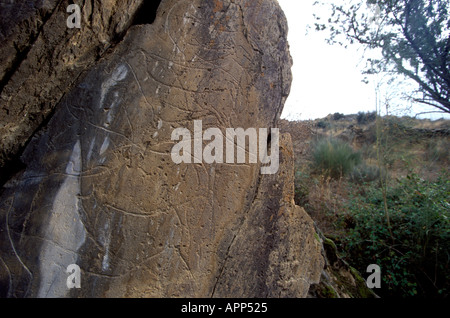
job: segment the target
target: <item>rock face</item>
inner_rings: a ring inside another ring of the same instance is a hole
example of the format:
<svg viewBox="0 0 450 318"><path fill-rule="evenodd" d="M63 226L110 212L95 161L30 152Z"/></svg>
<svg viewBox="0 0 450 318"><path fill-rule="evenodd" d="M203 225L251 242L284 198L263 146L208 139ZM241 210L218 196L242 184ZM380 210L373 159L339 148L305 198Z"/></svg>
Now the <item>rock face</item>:
<svg viewBox="0 0 450 318"><path fill-rule="evenodd" d="M320 273L324 265L322 257L317 253L320 243L313 229L313 222L304 209L294 204L294 176L293 172L294 162L291 139L289 134L283 134L280 141L280 157L281 163L278 174L265 175L261 178L258 192L247 215L233 240L224 263L220 278L215 288L214 296L225 297L231 295L238 297L305 297L310 285L319 281Z"/></svg>
<svg viewBox="0 0 450 318"><path fill-rule="evenodd" d="M67 27L66 21L69 16L66 9L72 1L40 0L23 0L19 1L0 1L0 83L0 174L7 173L4 166L18 154L33 133L51 114L55 106L78 79L82 73L102 57L108 48L112 47L119 41L136 17L143 0L112 0L108 1L90 0L83 1L81 13L81 29Z"/></svg>
<svg viewBox="0 0 450 318"><path fill-rule="evenodd" d="M54 89L68 77L76 84L61 98L46 99L44 87L35 88L44 95L36 97L30 92L22 94L26 105L38 105L34 98L40 98L55 112L28 143L20 158L25 167L6 183L0 193L0 296L15 297L306 297L311 283L318 283L324 262L312 222L304 210L294 204L292 144L288 135L279 136L279 168L276 174L261 174L261 163L175 163L170 155L173 147L172 132L179 127L194 132L194 120L201 120L203 131L208 128L275 128L291 83L291 61L286 40L287 26L283 13L275 1L185 1L163 0L153 23L132 26L110 53L80 69L90 69L77 80L70 74L60 74L60 82L49 85ZM81 268L81 288L68 289L66 267L75 263ZM118 2L126 8L124 12L107 10L108 5L98 12L108 12L117 19L138 7L138 1ZM10 98L5 109L14 109L23 104ZM272 135L261 144L273 145L277 137ZM56 56L42 62L52 65L61 60ZM8 81L12 91L21 93L22 86L14 88ZM130 25L129 18L123 18L123 28ZM2 131L2 142L11 136ZM74 43L65 43L69 52ZM37 62L27 58L22 64ZM16 71L12 77L22 78ZM88 10L88 0L82 10Z"/></svg>

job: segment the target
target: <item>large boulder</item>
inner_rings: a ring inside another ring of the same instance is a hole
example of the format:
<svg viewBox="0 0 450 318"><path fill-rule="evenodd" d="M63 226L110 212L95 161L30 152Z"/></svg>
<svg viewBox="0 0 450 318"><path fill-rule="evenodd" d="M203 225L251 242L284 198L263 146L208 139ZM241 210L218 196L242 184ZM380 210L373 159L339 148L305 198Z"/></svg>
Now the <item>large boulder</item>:
<svg viewBox="0 0 450 318"><path fill-rule="evenodd" d="M292 64L288 49L286 20L276 1L191 1L163 0L153 23L132 26L111 53L99 60L54 107L55 111L47 123L29 141L20 158L24 168L6 182L0 194L0 291L2 296L21 297L306 297L311 283L318 282L323 266L320 243L315 237L313 223L304 210L294 204L293 153L289 135L271 134L258 142L279 151L279 165L274 173L262 174L263 162L173 162L173 131L179 127L195 133L195 124L201 120L202 131L213 127L225 133L227 128L275 128L290 88ZM74 263L81 269L81 288L68 289L66 269ZM200 141L192 134L193 144Z"/></svg>

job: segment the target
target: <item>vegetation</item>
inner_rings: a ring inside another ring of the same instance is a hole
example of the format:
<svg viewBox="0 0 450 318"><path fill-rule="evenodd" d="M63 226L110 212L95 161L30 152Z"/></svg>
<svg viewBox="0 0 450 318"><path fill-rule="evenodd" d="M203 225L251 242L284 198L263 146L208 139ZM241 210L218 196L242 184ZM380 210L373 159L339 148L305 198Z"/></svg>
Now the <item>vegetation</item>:
<svg viewBox="0 0 450 318"><path fill-rule="evenodd" d="M360 124L366 124L375 121L376 117L376 112L366 112L368 113L362 112L358 112L357 117L357 123Z"/></svg>
<svg viewBox="0 0 450 318"><path fill-rule="evenodd" d="M450 152L450 127L448 121L443 120L434 122L409 118L381 117L366 112L342 117L333 115L311 122L299 122L284 129L293 135L294 151L296 156L295 201L309 213L325 236L332 239L346 262L363 274L369 264L377 264L381 267L382 289L374 290L380 297L448 297L450 289L450 182L449 174ZM295 151L308 143L310 150ZM322 128L317 126L318 122L327 123Z"/></svg>
<svg viewBox="0 0 450 318"><path fill-rule="evenodd" d="M331 11L328 17L317 17L316 30L329 30L329 43L338 43L342 45L357 43L369 49L379 49L382 53L382 58L367 58L367 67L365 71L368 74L383 72L400 74L418 83L418 90L408 94L417 102L430 105L443 112L450 113L450 18L450 2L446 0L367 0L365 1L347 1L343 3L329 4Z"/></svg>
<svg viewBox="0 0 450 318"><path fill-rule="evenodd" d="M443 173L436 181L427 181L422 179L416 174L412 172L405 177L401 178L395 185L388 188L386 195L376 183L367 187L364 194L357 194L348 201L347 208L339 217L340 221L345 225L345 234L341 240L343 250L354 266L363 272L370 261L378 264L383 270L382 278L384 287L380 292L385 296L412 296L416 295L434 297L448 295L449 291L450 275L449 267L450 259L450 204L449 200L450 188L450 182L447 174ZM383 206L386 199L387 203L390 223L388 224Z"/></svg>
<svg viewBox="0 0 450 318"><path fill-rule="evenodd" d="M318 141L313 151L313 160L314 168L324 174L333 178L338 178L345 175L356 165L360 163L361 157L359 153L354 151L347 143L337 139L331 138L329 139L323 139Z"/></svg>
<svg viewBox="0 0 450 318"><path fill-rule="evenodd" d="M347 263L363 273L369 264L377 264L381 267L382 287L376 293L383 297L448 297L450 290L450 171L450 128L448 120L434 122L404 117L380 116L380 105L386 106L386 114L390 114L391 94L396 89L395 80L411 79L417 85L400 92L412 101L434 107L436 111L450 113L450 2L446 0L351 0L347 1L322 4L317 0L315 4L330 8L328 16L316 16L316 30L328 33L328 43L346 46L357 43L367 49L365 74L387 74L391 77L388 83L389 94L383 95L377 85L376 112L347 115L336 113L315 121L299 124L308 127L310 134L309 140L300 134L310 147L309 151L296 152L295 147L303 147L295 142L295 131L291 128L297 162L295 180L295 201L306 209L325 236L332 239Z"/></svg>

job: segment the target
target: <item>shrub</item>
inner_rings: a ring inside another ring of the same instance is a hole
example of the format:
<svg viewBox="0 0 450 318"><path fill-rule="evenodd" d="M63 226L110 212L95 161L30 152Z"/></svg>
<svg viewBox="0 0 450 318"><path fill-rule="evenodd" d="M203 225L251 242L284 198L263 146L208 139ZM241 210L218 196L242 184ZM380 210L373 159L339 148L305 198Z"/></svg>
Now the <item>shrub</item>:
<svg viewBox="0 0 450 318"><path fill-rule="evenodd" d="M357 183L361 184L361 183L374 181L380 178L380 169L376 166L372 165L368 165L364 163L363 163L354 167L349 174L349 180L355 183Z"/></svg>
<svg viewBox="0 0 450 318"><path fill-rule="evenodd" d="M315 170L320 172L327 176L329 176L336 179L341 177L348 173L353 167L361 162L361 157L360 153L353 150L350 145L343 141L338 139L328 138L330 139L323 139L318 141L313 150L313 165Z"/></svg>
<svg viewBox="0 0 450 318"><path fill-rule="evenodd" d="M329 127L331 125L328 122L321 120L320 121L316 123L316 126L319 128L325 129Z"/></svg>
<svg viewBox="0 0 450 318"><path fill-rule="evenodd" d="M382 296L397 296L447 297L450 287L450 273L449 268L450 258L450 204L449 200L450 182L447 173L443 173L436 181L424 181L411 172L406 178L400 179L396 185L387 189L385 193L379 188L374 185L366 192L365 196L357 195L349 203L347 211L341 215L341 223L353 224L342 239L343 248L350 263L363 273L369 264L376 263L381 267L382 281L381 291L376 291ZM390 223L389 229L384 208L384 199L387 203Z"/></svg>
<svg viewBox="0 0 450 318"><path fill-rule="evenodd" d="M357 123L360 124L366 124L375 121L377 114L376 116L376 112L366 112L368 113L362 112L358 112L357 115Z"/></svg>
<svg viewBox="0 0 450 318"><path fill-rule="evenodd" d="M345 115L341 113L337 112L333 114L332 119L334 120L338 120L345 117Z"/></svg>

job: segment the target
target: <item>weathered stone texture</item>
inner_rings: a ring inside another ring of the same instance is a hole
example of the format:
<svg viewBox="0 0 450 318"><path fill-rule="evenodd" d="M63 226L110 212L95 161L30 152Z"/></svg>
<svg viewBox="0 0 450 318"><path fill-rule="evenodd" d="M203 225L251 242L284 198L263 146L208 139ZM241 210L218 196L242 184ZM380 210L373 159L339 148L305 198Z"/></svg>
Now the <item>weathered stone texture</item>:
<svg viewBox="0 0 450 318"><path fill-rule="evenodd" d="M3 168L18 154L34 132L51 114L55 106L70 89L84 71L90 67L112 46L121 38L130 25L143 0L112 0L108 1L92 0L79 1L82 8L81 30L67 28L66 21L69 15L66 11L71 0L31 0L9 1L2 0L0 4L0 167L0 173L7 173Z"/></svg>
<svg viewBox="0 0 450 318"><path fill-rule="evenodd" d="M176 127L186 127L193 133L193 121L201 118L204 128L268 128L276 126L289 90L291 61L286 40L287 26L283 13L275 1L184 1L166 0L161 3L155 23L133 26L111 54L99 61L58 103L50 120L30 141L20 158L27 167L6 183L0 194L0 283L2 296L19 297L269 297L306 297L311 282L318 282L323 263L311 220L304 211L293 204L293 164L292 145L287 135L280 138L280 168L276 175L260 175L261 164L200 163L194 164L174 164L169 153L174 143L170 135ZM82 271L81 289L67 289L65 268L72 263L78 264Z"/></svg>
<svg viewBox="0 0 450 318"><path fill-rule="evenodd" d="M291 138L289 134L282 134L280 141L280 166L278 174L268 174L261 177L257 194L250 209L231 244L214 292L214 296L221 297L235 296L240 297L306 297L310 284L318 282L323 265L323 258L317 252L321 245L315 234L313 222L303 208L295 205L294 198L293 177L294 161Z"/></svg>

